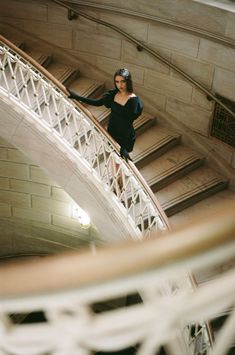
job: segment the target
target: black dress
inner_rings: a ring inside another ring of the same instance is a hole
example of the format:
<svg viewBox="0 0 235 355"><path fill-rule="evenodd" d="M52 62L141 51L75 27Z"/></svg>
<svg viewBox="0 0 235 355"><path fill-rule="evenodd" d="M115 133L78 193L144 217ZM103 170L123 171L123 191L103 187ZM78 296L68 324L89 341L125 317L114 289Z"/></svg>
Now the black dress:
<svg viewBox="0 0 235 355"><path fill-rule="evenodd" d="M72 91L69 90L70 94L69 98L70 97L80 101L87 104L94 106L101 106L103 105L111 109L111 113L107 129L109 133L120 146L130 152L133 150L134 143L136 138L135 131L133 125L133 121L138 118L141 114L143 109L143 104L138 96L134 96L128 99L128 100L124 106L114 101L114 97L118 91L116 88L107 92L99 99L92 99L81 96Z"/></svg>

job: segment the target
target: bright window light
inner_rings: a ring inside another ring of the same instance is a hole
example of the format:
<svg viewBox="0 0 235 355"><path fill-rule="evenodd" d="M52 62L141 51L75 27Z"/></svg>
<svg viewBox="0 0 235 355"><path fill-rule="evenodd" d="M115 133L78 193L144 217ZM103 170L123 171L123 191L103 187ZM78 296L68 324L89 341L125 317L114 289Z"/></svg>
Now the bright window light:
<svg viewBox="0 0 235 355"><path fill-rule="evenodd" d="M88 228L90 225L90 218L88 214L77 205L74 205L72 211L73 211L72 216L73 218L77 219L83 228Z"/></svg>

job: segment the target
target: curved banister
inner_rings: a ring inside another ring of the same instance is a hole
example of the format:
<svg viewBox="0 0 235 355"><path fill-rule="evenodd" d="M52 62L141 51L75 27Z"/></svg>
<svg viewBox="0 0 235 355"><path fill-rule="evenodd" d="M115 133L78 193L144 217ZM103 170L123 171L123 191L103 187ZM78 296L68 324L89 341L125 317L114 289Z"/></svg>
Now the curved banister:
<svg viewBox="0 0 235 355"><path fill-rule="evenodd" d="M200 219L200 224L197 219L192 223L184 225L178 230L172 232L163 238L155 238L154 234L148 239L137 242L131 241L97 249L96 253L92 254L88 251L67 253L63 255L55 256L46 256L41 260L16 262L15 264L0 266L0 278L1 282L0 297L5 297L15 295L50 292L62 289L68 289L72 287L89 287L89 285L107 282L112 280L119 279L175 264L179 263L183 260L193 258L198 255L223 246L235 244L235 230L234 207L234 203L228 203L220 211L213 215L209 214L205 215ZM86 270L86 272L78 273L77 270ZM231 248L231 255L234 255L234 248ZM44 277L46 272L47 278Z"/></svg>
<svg viewBox="0 0 235 355"><path fill-rule="evenodd" d="M143 49L157 59L172 69L183 77L195 86L205 94L220 105L222 107L233 117L235 118L235 113L226 105L219 99L216 96L213 92L209 90L177 66L173 64L168 60L158 53L150 48L140 41L136 39L132 36L123 30L118 27L107 22L96 18L86 14L80 10L76 10L70 6L66 5L66 4L59 0L50 0L55 3L56 3L65 8L75 13L76 14L94 22L98 23L106 27L110 28L137 45L141 50Z"/></svg>
<svg viewBox="0 0 235 355"><path fill-rule="evenodd" d="M141 175L138 170L133 163L127 163L122 159L122 165L127 169L131 171L131 173L142 187L143 191L151 202L151 203L154 208L158 213L166 229L170 229L170 227L168 219L162 208L156 199L152 191ZM5 38L0 35L0 41L16 53L27 62L30 63L35 70L40 73L46 78L55 86L56 90L60 91L67 96L68 94L64 85L52 76L49 72L23 51L17 47ZM84 113L89 118L93 125L101 135L105 137L105 138L109 142L118 156L119 154L118 144L110 137L108 133L91 114L84 106L79 103L75 106L73 102L74 107L78 106L80 111Z"/></svg>

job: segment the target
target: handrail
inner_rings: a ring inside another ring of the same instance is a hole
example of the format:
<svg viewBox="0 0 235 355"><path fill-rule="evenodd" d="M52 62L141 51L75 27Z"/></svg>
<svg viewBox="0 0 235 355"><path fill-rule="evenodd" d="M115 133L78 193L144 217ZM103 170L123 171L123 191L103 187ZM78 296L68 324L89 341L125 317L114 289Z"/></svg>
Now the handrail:
<svg viewBox="0 0 235 355"><path fill-rule="evenodd" d="M123 14L135 17L138 17L146 20L150 20L156 22L182 30L186 32L189 32L193 34L199 35L205 38L211 39L219 43L224 44L233 48L235 48L235 41L231 38L225 37L194 26L175 21L175 20L163 18L152 14L143 13L128 9L124 9L110 5L104 4L94 3L90 1L76 0L77 2L73 4L78 6L94 8L100 10L108 11L113 13L117 13L118 15Z"/></svg>
<svg viewBox="0 0 235 355"><path fill-rule="evenodd" d="M154 207L158 212L167 229L170 230L170 225L167 217L160 204L157 200L152 191L137 169L133 163L129 162L128 165L123 159L123 163L133 174L145 193L149 198ZM34 68L44 75L44 76L67 96L68 92L62 83L60 82L43 67L23 51L9 41L4 37L0 34L0 40L10 48L21 56L25 60L29 62ZM97 129L111 144L118 155L119 153L118 145L112 138L108 133L99 123L94 117L84 106L77 102L77 105L81 111L85 113L86 117L87 115L92 122L92 123Z"/></svg>
<svg viewBox="0 0 235 355"><path fill-rule="evenodd" d="M42 259L31 262L30 260L18 261L14 264L0 266L0 277L1 281L0 298L17 295L32 294L69 289L73 287L81 288L88 287L93 284L105 283L117 279L122 279L128 276L166 267L172 264L179 263L183 260L195 257L197 255L235 242L235 232L234 203L229 202L223 205L219 211L214 214L208 213L201 217L200 224L195 218L194 223L188 223L176 231L171 232L163 238L155 238L153 233L152 238L143 240L139 242L132 241L124 242L106 247L100 247L94 255L87 251L77 252L70 252L55 256L46 256ZM75 270L86 270L86 272L78 272ZM234 248L232 248L231 255L234 255ZM60 266L63 265L63 273ZM46 273L47 277L43 277Z"/></svg>
<svg viewBox="0 0 235 355"><path fill-rule="evenodd" d="M161 55L156 52L150 48L140 41L136 39L123 30L116 26L105 21L96 18L86 14L80 10L76 10L70 6L66 5L66 4L59 0L50 0L53 2L71 11L76 14L94 22L98 23L115 31L122 35L124 37L130 40L131 42L136 44L141 50L143 49L150 54L182 76L209 97L216 102L228 112L231 116L235 118L235 113L227 106L220 100L216 96L216 95L190 76L177 66L173 64Z"/></svg>

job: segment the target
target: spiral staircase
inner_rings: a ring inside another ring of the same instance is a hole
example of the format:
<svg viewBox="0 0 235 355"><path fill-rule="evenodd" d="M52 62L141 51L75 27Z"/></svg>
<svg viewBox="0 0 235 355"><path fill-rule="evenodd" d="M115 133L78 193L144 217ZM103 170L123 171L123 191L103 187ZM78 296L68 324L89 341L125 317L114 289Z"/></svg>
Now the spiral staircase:
<svg viewBox="0 0 235 355"><path fill-rule="evenodd" d="M87 203L96 205L93 209L97 209L97 198L100 210L92 212L105 240L109 240L112 233L111 241L130 235L136 240L148 237L154 231L160 237L169 227L167 215L173 227L178 226L187 215L191 218L198 209L206 210L209 205L216 211L224 200L234 201L234 194L229 188L229 181L208 166L204 157L181 143L180 134L161 123L157 118L145 112L141 116L135 123L137 134L137 141L133 156L134 164L128 165L120 159L115 142L110 141L102 127L106 127L110 111L104 108L84 107L69 102L63 89L64 85L84 96L99 97L107 89L104 84L79 74L79 68L59 62L49 53L41 53L22 37L14 38L4 33L7 38L47 70L49 81L42 90L43 85L36 87L35 83L44 80L44 72L34 72L34 79L28 76L22 77L22 73L32 66L23 60L18 67L18 58L6 43L1 55L4 72L2 79L3 94L2 99L2 114L14 106L11 115L17 122L16 126L7 123L8 116L2 126L8 129L2 134L27 155L28 143L22 140L23 134L29 134L28 140L32 142L41 131L39 149L45 143L45 152L49 147L53 151L51 158L56 159L64 153L69 159L70 163L63 164L63 159L59 160L58 166L54 172L50 168L50 162L42 160L36 152L28 152L29 156L44 167L79 204L84 196ZM130 298L122 297L113 302L113 290L108 291L109 303L106 295L104 305L93 298L89 292L85 292L81 299L93 302L98 310L105 308L119 308L122 304L141 304L145 291L140 292L141 296L134 293L135 281L129 289L125 289L124 294L133 293ZM209 341L203 332L206 326L198 317L196 323L187 328L185 337L194 338L192 349L187 348L185 353L207 354ZM11 319L20 320L23 325L27 307L22 304L16 307L17 311L13 311L14 307L10 302L5 308L14 313L18 313L18 317L13 315ZM160 292L166 295L176 289L184 287L178 276L167 285L163 284ZM128 354L138 350L140 354L151 353L151 343L139 350L138 342L134 342L134 346L128 349ZM168 350L169 354L180 353L179 344L169 341ZM90 349L102 349L98 344L99 331L94 330L95 341L89 345ZM61 170L67 165L75 171L74 175L68 175L66 182ZM209 280L207 275L199 272L196 279L202 284ZM39 117L47 117L48 126L32 118L32 112ZM87 354L81 342L78 352L71 346L71 353ZM117 180L121 173L124 183L124 189L120 190ZM64 354L70 348L55 349L55 354ZM114 175L112 168L117 162L121 169ZM111 352L107 339L105 339L103 349ZM90 122L98 122L103 126L93 129ZM107 224L102 229L102 224L99 220L101 213ZM8 61L3 59L7 52L13 56ZM83 310L82 320L86 322L88 314ZM76 183L81 184L77 192L73 190ZM209 279L213 278L216 271L213 267ZM46 347L41 347L38 351L51 351ZM92 167L97 174L88 174ZM227 318L227 309L220 318ZM62 317L67 315L62 305ZM219 322L217 316L214 322L215 328ZM88 161L91 166L85 166L84 159ZM158 345L159 354L165 352ZM30 113L26 103L31 103ZM149 300L153 291L150 286ZM59 82L56 88L54 77ZM137 168L145 179L138 175ZM232 258L232 249L229 258L229 264ZM79 156L75 155L74 150L78 150ZM39 304L46 306L42 299ZM33 331L34 341L38 342ZM160 203L156 204L154 195ZM46 109L50 105L50 114ZM79 115L83 127L77 117ZM50 316L53 321L53 311ZM69 141L69 148L65 142ZM151 189L146 186L145 180ZM20 119L16 120L19 113ZM114 326L113 332L117 331Z"/></svg>
<svg viewBox="0 0 235 355"><path fill-rule="evenodd" d="M234 199L235 195L233 191L229 189L229 182L227 178L223 177L223 173L219 173L209 166L204 156L200 153L182 143L180 134L172 128L167 127L157 118L145 111L135 123L135 127L138 137L133 154L132 154L135 165L142 175L158 200L169 219L173 227L179 226L184 218L193 218L193 215L199 210L206 210L212 206L214 210L219 207L221 201ZM75 67L66 63L57 62L56 57L48 53L40 53L37 48L27 45L27 41L22 38L8 38L20 47L41 65L45 67L54 77L64 85L84 96L97 97L101 96L104 91L108 89L102 82L79 75L79 67ZM93 107L85 104L85 107L105 129L109 116L109 110L104 107Z"/></svg>

